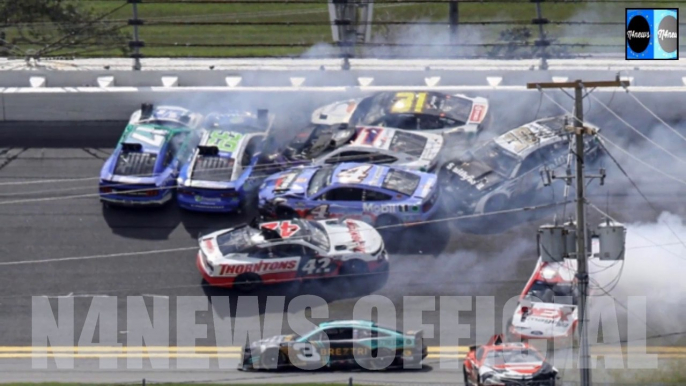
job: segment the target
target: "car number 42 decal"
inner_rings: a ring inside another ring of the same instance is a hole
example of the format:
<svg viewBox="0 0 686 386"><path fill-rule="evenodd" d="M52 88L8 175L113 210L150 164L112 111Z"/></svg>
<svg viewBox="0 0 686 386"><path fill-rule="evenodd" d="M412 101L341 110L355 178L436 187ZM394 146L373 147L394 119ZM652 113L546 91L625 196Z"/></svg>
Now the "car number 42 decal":
<svg viewBox="0 0 686 386"><path fill-rule="evenodd" d="M306 264L302 267L302 271L308 275L320 274L329 273L331 270L331 258L327 257L320 257L322 258L312 259L308 260Z"/></svg>

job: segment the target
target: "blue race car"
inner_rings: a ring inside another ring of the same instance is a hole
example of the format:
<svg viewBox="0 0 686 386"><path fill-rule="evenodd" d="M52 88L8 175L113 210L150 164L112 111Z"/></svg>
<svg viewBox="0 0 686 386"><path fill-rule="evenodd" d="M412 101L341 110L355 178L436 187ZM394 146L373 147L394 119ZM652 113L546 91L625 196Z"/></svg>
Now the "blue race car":
<svg viewBox="0 0 686 386"><path fill-rule="evenodd" d="M263 143L274 119L266 110L259 110L257 116L248 112L235 112L224 114L212 114L208 115L200 143L187 163L182 167L178 181L177 201L180 207L188 210L210 212L228 212L240 210L242 204L246 203L266 176L255 170Z"/></svg>
<svg viewBox="0 0 686 386"><path fill-rule="evenodd" d="M292 217L315 219L342 217L362 220L376 227L390 227L424 221L430 218L437 209L438 192L436 175L386 165L354 163L340 163L342 164L292 168L267 178L259 189L259 212L265 217L287 218Z"/></svg>
<svg viewBox="0 0 686 386"><path fill-rule="evenodd" d="M133 113L127 126L111 156L107 159L101 170L99 184L100 199L106 207L111 204L128 206L147 205L162 205L171 199L180 167L186 160L199 139L197 128L203 121L202 115L194 113L180 107L162 106L156 108L151 104L143 104L141 109Z"/></svg>

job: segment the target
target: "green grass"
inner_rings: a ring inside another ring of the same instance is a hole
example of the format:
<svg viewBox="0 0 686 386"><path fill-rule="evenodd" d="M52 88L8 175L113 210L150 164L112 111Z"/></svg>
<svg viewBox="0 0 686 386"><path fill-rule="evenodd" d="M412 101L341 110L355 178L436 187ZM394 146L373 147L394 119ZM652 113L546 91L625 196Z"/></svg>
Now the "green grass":
<svg viewBox="0 0 686 386"><path fill-rule="evenodd" d="M308 48L222 47L186 47L187 44L313 44L320 42L331 43L331 28L327 25L251 26L159 26L148 25L140 27L140 37L149 46L142 49L142 53L147 56L186 56L191 57L214 56L277 56L302 54ZM139 17L149 23L161 21L280 22L329 22L327 4L144 4L138 4ZM586 4L572 1L568 3L542 3L542 16L552 21L580 20L614 22L624 22L624 8L629 5L620 1L612 3ZM534 3L524 2L520 4L492 4L464 3L459 6L460 22L501 21L529 21L536 17L536 7ZM558 38L561 43L580 43L623 44L623 26L570 26L548 25L545 30L550 38ZM376 4L374 12L375 21L448 21L448 4ZM443 34L448 29L447 25L423 27L421 33L416 27L376 25L373 31L375 38L386 37L391 40L401 36L406 43L414 34L421 43L431 43L433 34ZM498 34L509 26L501 25L484 26L462 26L464 37L478 36L478 39L460 43L498 42ZM91 1L82 3L99 13L108 12L122 5L111 1ZM132 15L132 7L127 5L107 17L125 24ZM658 3L630 3L634 7L658 6ZM593 52L608 50L623 53L622 46L607 49L597 48ZM538 38L538 27L529 25L533 33L532 41ZM100 51L88 54L94 56L117 53ZM175 44L175 47L153 47L157 44ZM484 50L470 50L468 54L482 53ZM124 27L128 33L132 33L132 27ZM589 47L576 50L588 52Z"/></svg>
<svg viewBox="0 0 686 386"><path fill-rule="evenodd" d="M97 383L93 384L89 383L56 383L50 382L48 383L0 383L4 386L104 386L109 385L116 386L120 384L111 384ZM185 383L181 382L179 383L147 383L151 386L217 386L222 384L220 383L207 384L199 383ZM288 383L289 386L327 386L336 385L336 383ZM240 384L230 383L231 386L251 386L270 385L274 385L274 383L270 383L260 384L256 383L248 384ZM131 386L136 384L127 383L119 385ZM353 383L357 386L365 386L365 385L357 383ZM337 384L344 384L342 381Z"/></svg>

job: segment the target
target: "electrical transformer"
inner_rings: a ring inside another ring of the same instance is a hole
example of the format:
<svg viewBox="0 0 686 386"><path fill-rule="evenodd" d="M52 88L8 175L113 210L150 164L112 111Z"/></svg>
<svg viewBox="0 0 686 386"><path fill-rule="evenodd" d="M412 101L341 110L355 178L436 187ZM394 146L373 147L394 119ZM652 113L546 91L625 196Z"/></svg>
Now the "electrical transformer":
<svg viewBox="0 0 686 386"><path fill-rule="evenodd" d="M568 224L564 225L544 225L539 228L538 235L538 242L539 254L544 262L560 262L569 257L576 252L576 234L573 228Z"/></svg>
<svg viewBox="0 0 686 386"><path fill-rule="evenodd" d="M621 224L608 221L599 225L596 231L599 241L599 259L609 261L624 260L625 250L626 228Z"/></svg>

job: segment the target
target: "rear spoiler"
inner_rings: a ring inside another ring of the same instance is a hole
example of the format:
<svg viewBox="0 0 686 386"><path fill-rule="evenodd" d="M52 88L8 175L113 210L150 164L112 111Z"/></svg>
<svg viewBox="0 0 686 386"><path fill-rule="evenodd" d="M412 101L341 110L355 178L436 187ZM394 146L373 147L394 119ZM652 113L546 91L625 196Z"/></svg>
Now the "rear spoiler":
<svg viewBox="0 0 686 386"><path fill-rule="evenodd" d="M218 147L214 146L197 146L197 147L199 154L203 155L207 155L211 156L218 155L219 151Z"/></svg>
<svg viewBox="0 0 686 386"><path fill-rule="evenodd" d="M422 330L410 330L412 331L407 331L406 334L414 337L416 343L419 342L419 344L423 344L423 337L424 331Z"/></svg>
<svg viewBox="0 0 686 386"><path fill-rule="evenodd" d="M126 143L122 143L122 150L128 152L138 152L142 151L143 147L140 143L128 143L124 142Z"/></svg>

